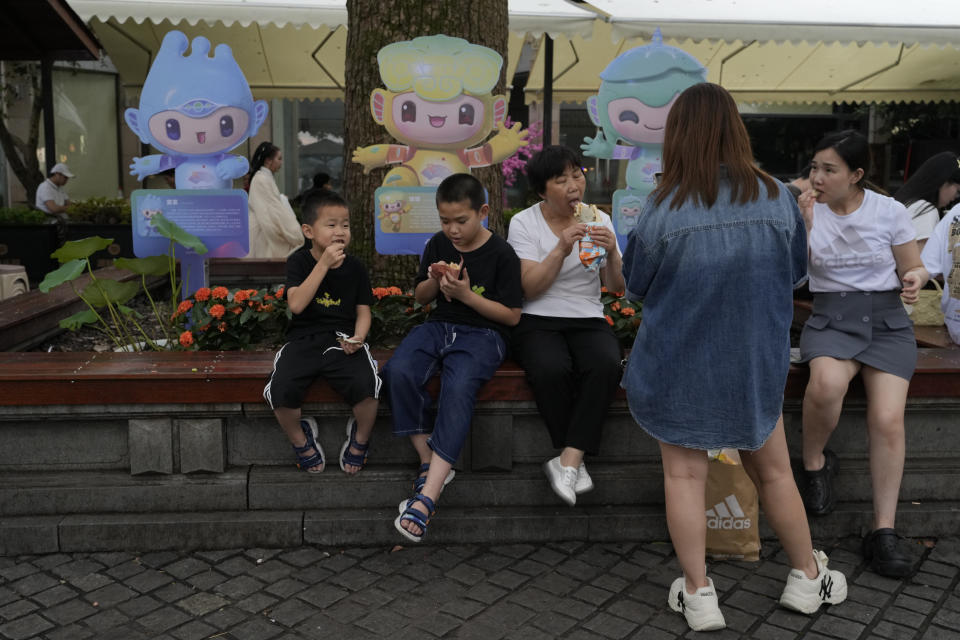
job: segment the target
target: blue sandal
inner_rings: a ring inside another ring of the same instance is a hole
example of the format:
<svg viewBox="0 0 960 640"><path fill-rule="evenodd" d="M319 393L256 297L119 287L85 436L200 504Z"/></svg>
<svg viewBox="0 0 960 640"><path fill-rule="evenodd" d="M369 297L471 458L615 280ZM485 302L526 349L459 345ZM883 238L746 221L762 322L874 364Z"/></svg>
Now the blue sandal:
<svg viewBox="0 0 960 640"><path fill-rule="evenodd" d="M306 438L306 444L301 447L293 446L297 459L297 465L300 469L309 473L321 473L323 469L315 471L311 468L324 464L324 454L322 449L318 442L319 433L318 426L314 418L309 417L300 419L300 426ZM313 454L307 455L309 450L313 450Z"/></svg>
<svg viewBox="0 0 960 640"><path fill-rule="evenodd" d="M423 494L418 493L412 498L399 504L403 511L394 521L395 527L404 537L413 542L419 543L426 533L431 517L435 514L436 510L434 501ZM421 529L421 533L417 535L406 529L401 524L404 520L413 523ZM415 509L412 505L419 501L427 508L429 513L425 513L419 509Z"/></svg>
<svg viewBox="0 0 960 640"><path fill-rule="evenodd" d="M358 466L362 470L367 461L370 443L369 438L366 443L360 444L355 440L357 428L355 419L352 417L348 420L346 430L347 438L342 447L340 453L340 467L342 471L346 472L346 465ZM362 452L360 454L356 454L350 451L351 447Z"/></svg>
<svg viewBox="0 0 960 640"><path fill-rule="evenodd" d="M426 475L421 475L428 472L430 467L430 463L424 463L419 467L418 476L414 481L413 486L414 493L418 494L421 493L426 482ZM454 478L456 473L455 470L451 469L444 480L443 485L444 489Z"/></svg>

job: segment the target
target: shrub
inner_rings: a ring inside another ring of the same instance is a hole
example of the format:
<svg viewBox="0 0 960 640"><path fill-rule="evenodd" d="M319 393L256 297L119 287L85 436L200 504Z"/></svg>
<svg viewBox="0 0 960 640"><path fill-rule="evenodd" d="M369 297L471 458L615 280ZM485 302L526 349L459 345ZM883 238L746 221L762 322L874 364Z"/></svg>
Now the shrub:
<svg viewBox="0 0 960 640"><path fill-rule="evenodd" d="M6 226L21 225L30 225L45 224L51 221L46 213L24 207L16 207L12 208L0 208L0 225Z"/></svg>
<svg viewBox="0 0 960 640"><path fill-rule="evenodd" d="M642 303L628 300L622 292L611 292L605 287L601 287L601 301L604 306L605 319L611 326L616 336L624 347L631 347L635 338L641 319Z"/></svg>
<svg viewBox="0 0 960 640"><path fill-rule="evenodd" d="M131 224L131 206L128 200L119 198L94 197L88 199L71 203L66 211L70 222L87 222L95 224Z"/></svg>
<svg viewBox="0 0 960 640"><path fill-rule="evenodd" d="M273 345L282 341L291 313L281 287L274 289L236 289L232 291L222 286L212 288L204 287L199 289L186 299L180 302L171 319L178 335L177 344L173 347L187 350L243 350L265 345Z"/></svg>

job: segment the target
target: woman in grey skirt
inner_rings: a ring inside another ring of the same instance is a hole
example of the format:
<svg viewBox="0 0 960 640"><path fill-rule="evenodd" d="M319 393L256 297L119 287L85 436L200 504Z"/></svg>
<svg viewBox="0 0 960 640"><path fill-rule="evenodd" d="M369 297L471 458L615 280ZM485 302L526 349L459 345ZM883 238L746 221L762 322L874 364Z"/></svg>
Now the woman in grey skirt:
<svg viewBox="0 0 960 640"><path fill-rule="evenodd" d="M905 457L904 411L909 381L916 365L917 351L912 325L900 301L912 303L930 276L922 266L910 217L902 204L865 186L870 164L867 138L852 130L828 134L816 147L811 172L811 189L800 195L799 203L808 229L810 290L814 295L814 310L804 327L800 343L802 360L810 363L810 377L803 402L803 462L807 480L803 500L810 515L824 515L832 511L836 502L832 482L838 467L836 455L825 447L839 419L849 382L860 372L867 394L867 422L874 509L874 526L863 542L863 555L875 572L896 577L905 575L913 569L910 557L899 548L894 522Z"/></svg>

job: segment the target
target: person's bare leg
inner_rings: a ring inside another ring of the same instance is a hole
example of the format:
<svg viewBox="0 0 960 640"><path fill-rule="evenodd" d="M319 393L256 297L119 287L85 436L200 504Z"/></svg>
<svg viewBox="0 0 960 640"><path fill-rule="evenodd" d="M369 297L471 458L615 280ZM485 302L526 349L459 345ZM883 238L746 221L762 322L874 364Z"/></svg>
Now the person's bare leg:
<svg viewBox="0 0 960 640"><path fill-rule="evenodd" d="M810 361L810 378L804 394L802 409L802 445L803 465L805 470L814 471L821 469L825 463L823 451L838 422L841 413L843 401L850 381L860 369L860 364L850 360L839 360L824 356L815 358Z"/></svg>
<svg viewBox="0 0 960 640"><path fill-rule="evenodd" d="M369 440L377 416L379 401L373 397L369 397L356 404L353 408L353 414L356 421L356 435L355 439L358 444L366 444ZM361 467L354 465L347 464L345 467L345 472L352 475L360 471ZM350 452L356 455L363 455L364 452L359 450L354 447L349 447Z"/></svg>
<svg viewBox="0 0 960 640"><path fill-rule="evenodd" d="M666 512L668 528L678 561L684 573L686 590L691 595L699 588L708 586L705 567L706 526L705 505L705 491L708 466L705 451L685 448L660 442L664 476Z"/></svg>
<svg viewBox="0 0 960 640"><path fill-rule="evenodd" d="M741 457L744 468L756 486L764 513L788 556L792 567L803 571L808 578L813 579L818 576L818 568L814 559L811 536L804 506L791 469L782 416L781 416L769 438L760 449L753 451L741 451Z"/></svg>
<svg viewBox="0 0 960 640"><path fill-rule="evenodd" d="M862 373L867 395L867 419L870 469L873 492L874 518L874 529L894 528L896 512L905 461L905 436L904 413L909 382L903 378L869 367L864 367Z"/></svg>
<svg viewBox="0 0 960 640"><path fill-rule="evenodd" d="M300 426L301 412L300 408L285 408L281 407L274 410L275 417L280 425L291 444L297 447L304 447L307 443L307 439ZM324 463L310 468L306 471L322 471L324 468ZM315 452L312 449L304 453L307 457Z"/></svg>
<svg viewBox="0 0 960 640"><path fill-rule="evenodd" d="M561 451L560 458L560 462L562 466L569 467L578 468L583 461L585 451L568 446Z"/></svg>
<svg viewBox="0 0 960 640"><path fill-rule="evenodd" d="M452 468L451 464L434 453L429 461L430 466L426 478L426 483L420 493L433 501L436 506L439 496L443 489L443 482ZM415 535L422 535L423 531L418 525L408 520L403 520L400 525ZM426 514L428 520L430 515L426 506L421 501L416 501L410 506Z"/></svg>

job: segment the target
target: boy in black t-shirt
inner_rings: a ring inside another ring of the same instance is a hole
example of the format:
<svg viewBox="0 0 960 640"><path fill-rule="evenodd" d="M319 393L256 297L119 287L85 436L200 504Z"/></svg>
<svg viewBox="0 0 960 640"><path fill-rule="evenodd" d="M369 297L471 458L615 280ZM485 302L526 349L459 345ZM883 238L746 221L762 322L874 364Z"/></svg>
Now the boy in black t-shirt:
<svg viewBox="0 0 960 640"><path fill-rule="evenodd" d="M287 342L276 354L273 373L264 390L264 396L295 450L300 469L319 474L324 468L323 450L318 442L318 428L314 418L301 418L301 404L308 387L318 377L322 377L353 406L353 416L347 423L347 437L340 451L340 466L347 474L354 474L363 468L377 411L381 381L365 340L371 325L372 290L367 272L358 259L345 253L350 240L349 214L346 203L340 196L329 191L308 196L302 208L302 231L311 243L291 254L287 261L286 298L294 315L287 331Z"/></svg>
<svg viewBox="0 0 960 640"><path fill-rule="evenodd" d="M520 320L522 300L520 262L511 246L481 225L489 210L482 184L470 174L452 174L438 186L436 201L442 229L429 240L421 258L415 293L416 301L424 305L436 299L436 308L425 323L413 329L399 346L383 371L393 416L394 435L409 435L421 461L420 474L414 483L415 497L403 502L394 527L410 541L421 541L442 489L453 477L452 464L457 460L469 431L478 389L493 376L505 357L506 343L503 333ZM438 399L435 425L428 425L428 411L433 403L425 385L439 368L441 372L441 389Z"/></svg>

